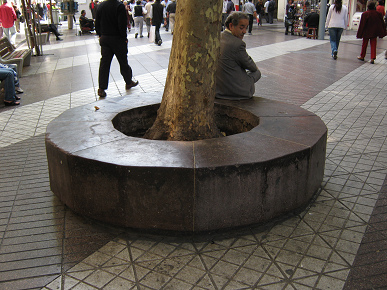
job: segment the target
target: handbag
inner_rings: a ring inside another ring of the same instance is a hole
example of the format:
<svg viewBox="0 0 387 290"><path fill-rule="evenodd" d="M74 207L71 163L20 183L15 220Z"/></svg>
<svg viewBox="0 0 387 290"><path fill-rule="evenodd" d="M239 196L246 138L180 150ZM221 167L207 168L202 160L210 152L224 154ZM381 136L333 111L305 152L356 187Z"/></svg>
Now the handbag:
<svg viewBox="0 0 387 290"><path fill-rule="evenodd" d="M151 26L150 31L149 38L149 42L154 43L155 41L155 32L156 26Z"/></svg>

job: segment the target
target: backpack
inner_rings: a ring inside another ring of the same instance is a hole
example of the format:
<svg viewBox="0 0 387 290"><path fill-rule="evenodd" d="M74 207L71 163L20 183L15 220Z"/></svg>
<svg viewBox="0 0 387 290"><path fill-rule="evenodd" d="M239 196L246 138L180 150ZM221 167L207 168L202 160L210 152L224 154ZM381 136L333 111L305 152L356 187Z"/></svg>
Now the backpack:
<svg viewBox="0 0 387 290"><path fill-rule="evenodd" d="M275 2L272 0L270 0L268 7L268 11L272 12L273 11L275 10Z"/></svg>

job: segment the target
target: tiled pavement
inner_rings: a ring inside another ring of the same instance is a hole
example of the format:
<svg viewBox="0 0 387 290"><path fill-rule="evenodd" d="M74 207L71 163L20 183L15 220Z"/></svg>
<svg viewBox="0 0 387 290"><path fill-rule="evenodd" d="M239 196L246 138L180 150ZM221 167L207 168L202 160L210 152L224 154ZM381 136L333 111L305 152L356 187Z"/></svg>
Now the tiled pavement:
<svg viewBox="0 0 387 290"><path fill-rule="evenodd" d="M387 283L387 161L387 119L387 62L384 58L386 41L378 40L378 57L374 65L356 61L362 43L354 38L354 32L346 32L340 47L338 61L331 60L328 40L313 40L285 35L279 24L252 30L254 35L244 37L249 51L263 73L263 77L257 84L257 95L299 105L317 114L327 125L329 132L325 175L321 190L315 201L304 211L267 224L197 236L181 236L148 234L108 226L77 216L59 202L50 190L44 144L44 133L47 124L62 112L70 108L97 101L96 95L99 59L99 47L95 36L75 36L75 32L61 28L65 34L63 42L53 42L44 46L44 55L33 58L31 66L24 69L21 84L25 90L21 107L0 109L0 289L264 289L387 289ZM129 60L140 86L132 89L128 97L134 97L141 92L162 91L172 42L169 34L163 33L164 44L159 47L130 35L130 51ZM112 66L108 98L125 95L124 84L116 62Z"/></svg>

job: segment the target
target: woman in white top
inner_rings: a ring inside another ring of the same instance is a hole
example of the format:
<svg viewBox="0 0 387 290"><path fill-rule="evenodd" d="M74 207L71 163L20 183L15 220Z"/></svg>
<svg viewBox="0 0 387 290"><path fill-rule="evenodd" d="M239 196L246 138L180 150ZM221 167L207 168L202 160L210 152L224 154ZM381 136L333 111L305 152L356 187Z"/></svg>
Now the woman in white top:
<svg viewBox="0 0 387 290"><path fill-rule="evenodd" d="M340 40L343 30L347 28L348 22L348 10L346 6L342 4L342 0L335 0L334 4L330 6L327 17L325 27L328 28L332 53L332 57L336 60L337 58L337 54Z"/></svg>

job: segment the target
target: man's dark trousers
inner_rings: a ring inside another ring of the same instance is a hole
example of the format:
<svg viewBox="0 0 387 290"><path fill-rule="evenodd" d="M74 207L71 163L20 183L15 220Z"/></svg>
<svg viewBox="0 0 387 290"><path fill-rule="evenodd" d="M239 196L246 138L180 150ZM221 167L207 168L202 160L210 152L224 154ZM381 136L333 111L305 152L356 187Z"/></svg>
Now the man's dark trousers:
<svg viewBox="0 0 387 290"><path fill-rule="evenodd" d="M162 40L160 35L160 31L161 23L157 23L153 26L155 26L155 43L157 44L159 40Z"/></svg>
<svg viewBox="0 0 387 290"><path fill-rule="evenodd" d="M249 28L248 32L251 33L252 31L254 16L252 14L248 14L249 18Z"/></svg>
<svg viewBox="0 0 387 290"><path fill-rule="evenodd" d="M128 51L126 39L116 36L111 36L103 35L100 37L101 55L102 55L100 63L99 72L99 88L104 90L108 88L109 75L111 63L113 57L115 54L120 66L120 71L124 79L126 84L130 84L132 80L132 70L128 63L127 56Z"/></svg>

